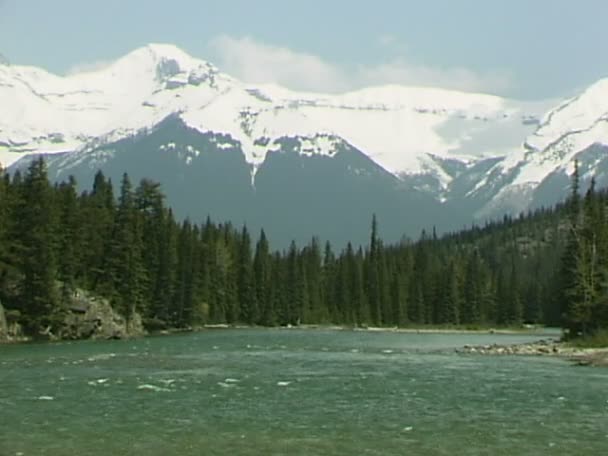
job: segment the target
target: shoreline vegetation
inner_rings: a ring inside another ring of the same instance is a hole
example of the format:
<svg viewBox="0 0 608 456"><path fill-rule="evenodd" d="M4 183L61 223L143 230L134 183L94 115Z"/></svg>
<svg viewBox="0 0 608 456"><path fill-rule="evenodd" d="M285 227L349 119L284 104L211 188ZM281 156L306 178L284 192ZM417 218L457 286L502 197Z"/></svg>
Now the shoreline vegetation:
<svg viewBox="0 0 608 456"><path fill-rule="evenodd" d="M179 221L165 204L159 184L143 178L135 189L124 173L117 199L112 182L99 171L95 176L92 189L78 194L75 179L53 185L48 179L46 166L42 158L33 161L25 172L9 175L0 170L0 303L0 339L22 340L28 336L35 340L121 339L180 328L229 327L320 327L324 325L386 331L500 333L546 327L564 327L564 337L571 344L583 343L608 329L608 297L604 278L608 276L608 229L605 222L608 205L608 191L598 192L593 184L581 199L576 164L571 198L562 206L496 222L441 236L423 231L417 242L404 239L397 245L385 245L380 237L376 218L373 214L368 246L341 246L341 251L313 236L309 244L300 248L293 241L287 249L273 251L262 228L257 243L244 225L241 230L228 223ZM608 336L592 345L608 347Z"/></svg>

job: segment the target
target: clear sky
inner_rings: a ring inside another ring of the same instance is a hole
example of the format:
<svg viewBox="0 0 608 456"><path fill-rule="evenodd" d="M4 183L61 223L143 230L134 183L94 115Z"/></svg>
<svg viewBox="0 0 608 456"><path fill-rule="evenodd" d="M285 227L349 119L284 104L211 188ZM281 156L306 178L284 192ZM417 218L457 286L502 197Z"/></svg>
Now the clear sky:
<svg viewBox="0 0 608 456"><path fill-rule="evenodd" d="M608 76L607 0L188 0L0 0L0 53L13 63L38 65L59 74L99 66L149 42L173 43L195 56L212 62L228 73L250 82L276 82L295 89L341 91L368 85L390 83L439 86L492 93L518 98L535 99L569 96L598 79Z"/></svg>

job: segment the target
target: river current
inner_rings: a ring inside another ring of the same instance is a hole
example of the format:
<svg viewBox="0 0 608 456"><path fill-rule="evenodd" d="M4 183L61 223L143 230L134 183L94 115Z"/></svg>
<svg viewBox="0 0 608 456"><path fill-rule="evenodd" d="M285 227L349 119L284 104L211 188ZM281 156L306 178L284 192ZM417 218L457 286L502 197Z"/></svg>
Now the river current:
<svg viewBox="0 0 608 456"><path fill-rule="evenodd" d="M608 369L571 366L566 360L538 357L488 356L456 353L455 348L468 344L515 343L534 340L534 336L485 334L421 334L355 331L246 329L242 330L212 330L196 333L125 341L81 342L0 346L0 455L235 455L608 455Z"/></svg>

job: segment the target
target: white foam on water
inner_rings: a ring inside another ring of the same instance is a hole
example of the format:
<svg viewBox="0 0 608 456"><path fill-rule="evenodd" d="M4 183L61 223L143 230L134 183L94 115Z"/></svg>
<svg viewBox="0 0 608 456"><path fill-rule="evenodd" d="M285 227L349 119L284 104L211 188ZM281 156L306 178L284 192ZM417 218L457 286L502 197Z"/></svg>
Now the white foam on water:
<svg viewBox="0 0 608 456"><path fill-rule="evenodd" d="M43 395L38 397L38 400L45 401L53 401L54 399L54 397L52 396L45 396Z"/></svg>
<svg viewBox="0 0 608 456"><path fill-rule="evenodd" d="M279 381L278 383L277 381L277 386L284 387L288 386L293 382L289 381Z"/></svg>
<svg viewBox="0 0 608 456"><path fill-rule="evenodd" d="M413 426L406 426L408 427L404 427L403 430L403 431L407 432L411 432L413 430Z"/></svg>
<svg viewBox="0 0 608 456"><path fill-rule="evenodd" d="M142 384L144 385L140 385L136 388L139 390L157 392L169 392L172 390L154 385L148 384Z"/></svg>
<svg viewBox="0 0 608 456"><path fill-rule="evenodd" d="M227 378L223 381L228 384L233 383L238 383L240 380L232 378Z"/></svg>
<svg viewBox="0 0 608 456"><path fill-rule="evenodd" d="M230 388L236 386L233 384L222 382L217 382L218 386L220 386L224 388Z"/></svg>
<svg viewBox="0 0 608 456"><path fill-rule="evenodd" d="M97 361L103 361L108 360L117 356L115 353L109 353L105 354L100 354L91 356L86 359L90 362Z"/></svg>

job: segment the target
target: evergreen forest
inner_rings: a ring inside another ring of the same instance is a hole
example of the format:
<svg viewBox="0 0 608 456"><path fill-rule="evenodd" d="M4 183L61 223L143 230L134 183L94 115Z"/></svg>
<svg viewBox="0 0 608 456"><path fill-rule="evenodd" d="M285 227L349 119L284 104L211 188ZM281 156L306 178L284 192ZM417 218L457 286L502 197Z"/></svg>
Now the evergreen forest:
<svg viewBox="0 0 608 456"><path fill-rule="evenodd" d="M312 236L308 245L291 244L287 250L275 251L263 231L251 234L247 228L208 220L201 224L175 218L158 184L146 179L134 184L126 173L117 186L98 171L90 190L78 195L74 178L55 185L49 181L44 160L36 158L25 172L10 174L0 171L0 302L17 316L30 335L58 323L66 311L66 297L81 289L107 299L115 310L128 319L137 311L149 329L198 327L207 324L284 325L329 324L367 327L417 327L425 325L455 327L520 326L524 324L563 326L572 335L589 334L608 326L608 193L592 187L581 196L577 170L573 176L571 196L563 204L440 236L431 228L414 241L406 239L395 245L386 245L381 238L381 221L370 214L370 233L368 246L348 245L337 248Z"/></svg>

